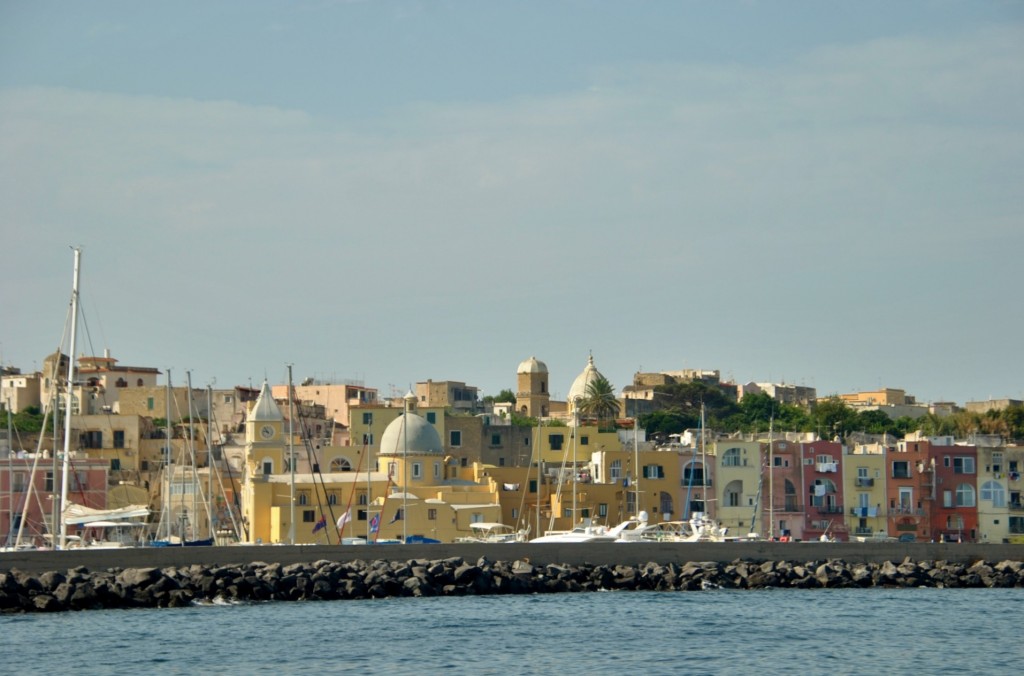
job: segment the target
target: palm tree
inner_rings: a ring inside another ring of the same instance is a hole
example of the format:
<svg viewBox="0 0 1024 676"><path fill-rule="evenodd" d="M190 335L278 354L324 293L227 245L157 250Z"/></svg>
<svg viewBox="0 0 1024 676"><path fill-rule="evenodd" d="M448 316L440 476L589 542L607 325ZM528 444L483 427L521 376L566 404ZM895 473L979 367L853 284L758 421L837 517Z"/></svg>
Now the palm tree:
<svg viewBox="0 0 1024 676"><path fill-rule="evenodd" d="M602 375L598 375L587 383L585 396L579 401L578 409L583 413L595 416L600 424L603 419L616 417L620 409L618 400L615 394L613 385Z"/></svg>

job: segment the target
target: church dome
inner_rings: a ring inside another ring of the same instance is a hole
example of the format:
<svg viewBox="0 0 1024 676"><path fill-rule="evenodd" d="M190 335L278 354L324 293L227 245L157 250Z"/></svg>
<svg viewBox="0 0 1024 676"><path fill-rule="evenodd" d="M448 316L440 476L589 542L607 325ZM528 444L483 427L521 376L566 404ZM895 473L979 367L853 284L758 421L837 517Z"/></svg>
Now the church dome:
<svg viewBox="0 0 1024 676"><path fill-rule="evenodd" d="M517 374L547 373L548 369L545 363L536 359L535 357L531 356L530 358L522 362L517 369Z"/></svg>
<svg viewBox="0 0 1024 676"><path fill-rule="evenodd" d="M582 372L577 376L569 390L567 401L571 409L575 409L575 403L577 398L581 399L587 397L587 389L590 383L604 376L595 368L592 355L588 359L588 363Z"/></svg>
<svg viewBox="0 0 1024 676"><path fill-rule="evenodd" d="M422 417L414 413L403 413L389 424L382 435L380 445L380 454L387 455L404 455L407 449L409 455L436 454L441 455L444 451L440 436L435 428ZM405 445L408 438L408 446Z"/></svg>

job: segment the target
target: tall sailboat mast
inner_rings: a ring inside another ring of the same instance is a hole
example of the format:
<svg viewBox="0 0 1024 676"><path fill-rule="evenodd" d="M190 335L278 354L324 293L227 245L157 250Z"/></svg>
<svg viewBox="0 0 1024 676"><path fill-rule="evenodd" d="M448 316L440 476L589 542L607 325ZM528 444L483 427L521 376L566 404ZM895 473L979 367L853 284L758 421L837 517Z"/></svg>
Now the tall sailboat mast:
<svg viewBox="0 0 1024 676"><path fill-rule="evenodd" d="M67 545L65 511L67 504L70 462L72 413L72 406L74 395L75 371L76 334L78 315L79 287L81 252L81 248L74 248L74 266L73 287L71 301L71 325L67 382L62 471L61 495L60 504L60 547L63 551Z"/></svg>
<svg viewBox="0 0 1024 676"><path fill-rule="evenodd" d="M294 417L293 409L292 378L292 364L288 364L288 408L289 412L288 435L289 468L290 470L290 504L289 527L289 543L294 546L296 531L295 527L296 507L295 484L295 462L293 425Z"/></svg>

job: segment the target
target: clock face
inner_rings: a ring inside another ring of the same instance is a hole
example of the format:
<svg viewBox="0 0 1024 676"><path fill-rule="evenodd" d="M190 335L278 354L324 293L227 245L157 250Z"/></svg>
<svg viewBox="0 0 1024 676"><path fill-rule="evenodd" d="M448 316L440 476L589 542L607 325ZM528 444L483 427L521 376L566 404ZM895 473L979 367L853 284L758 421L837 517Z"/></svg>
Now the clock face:
<svg viewBox="0 0 1024 676"><path fill-rule="evenodd" d="M269 439L274 436L274 431L273 426L265 425L260 428L260 434L263 439Z"/></svg>

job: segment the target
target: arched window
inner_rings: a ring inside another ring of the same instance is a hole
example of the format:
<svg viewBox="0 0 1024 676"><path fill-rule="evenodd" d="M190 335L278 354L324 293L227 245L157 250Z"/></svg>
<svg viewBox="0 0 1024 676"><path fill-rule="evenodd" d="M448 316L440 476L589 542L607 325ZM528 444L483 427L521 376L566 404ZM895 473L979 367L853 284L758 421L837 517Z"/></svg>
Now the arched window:
<svg viewBox="0 0 1024 676"><path fill-rule="evenodd" d="M328 504L332 505L336 505L337 503L337 495L333 492L328 494Z"/></svg>
<svg viewBox="0 0 1024 676"><path fill-rule="evenodd" d="M673 503L672 496L666 492L660 492L660 510L663 518L668 519L673 512Z"/></svg>
<svg viewBox="0 0 1024 676"><path fill-rule="evenodd" d="M975 489L970 484L964 483L957 486L956 503L957 507L976 507L976 498Z"/></svg>
<svg viewBox="0 0 1024 676"><path fill-rule="evenodd" d="M339 457L332 460L330 464L330 472L347 472L352 471L352 466L349 460L343 457Z"/></svg>
<svg viewBox="0 0 1024 676"><path fill-rule="evenodd" d="M801 511L798 501L795 485L791 480L787 479L786 478L784 487L785 495L785 500L784 509L788 512L796 512Z"/></svg>
<svg viewBox="0 0 1024 676"><path fill-rule="evenodd" d="M138 387L142 387L144 384L144 382L142 378L138 378L140 379L137 379L137 385Z"/></svg>
<svg viewBox="0 0 1024 676"><path fill-rule="evenodd" d="M304 506L308 504L308 497L307 493L303 491L299 493L298 499L298 503L300 506Z"/></svg>
<svg viewBox="0 0 1024 676"><path fill-rule="evenodd" d="M743 463L741 457L741 449L737 448L731 448L726 450L722 457L722 466L729 467L740 467Z"/></svg>
<svg viewBox="0 0 1024 676"><path fill-rule="evenodd" d="M622 460L614 460L610 465L609 471L610 471L609 477L612 482L618 482L622 477Z"/></svg>
<svg viewBox="0 0 1024 676"><path fill-rule="evenodd" d="M725 488L724 494L725 500L725 506L730 507L737 507L742 506L741 501L743 489L741 480L732 480Z"/></svg>
<svg viewBox="0 0 1024 676"><path fill-rule="evenodd" d="M981 500L991 501L993 507L1004 507L1006 498L1004 488L999 482L990 480L983 484L981 491Z"/></svg>

